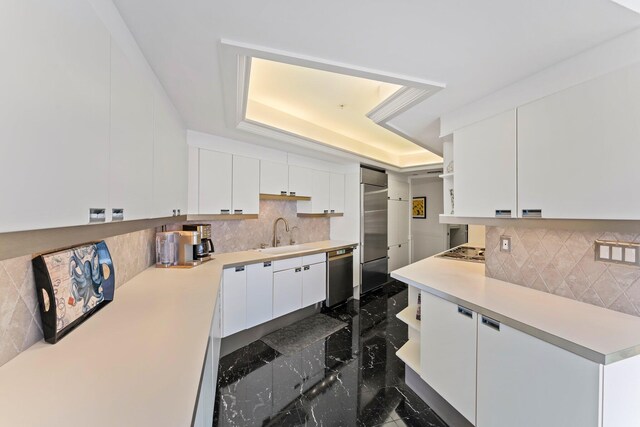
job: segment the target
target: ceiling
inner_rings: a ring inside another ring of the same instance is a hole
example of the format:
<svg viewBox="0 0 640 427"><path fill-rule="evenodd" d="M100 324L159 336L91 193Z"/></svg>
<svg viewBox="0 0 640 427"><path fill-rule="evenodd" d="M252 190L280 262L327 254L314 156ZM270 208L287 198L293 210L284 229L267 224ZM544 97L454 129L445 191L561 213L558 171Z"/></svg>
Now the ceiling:
<svg viewBox="0 0 640 427"><path fill-rule="evenodd" d="M405 167L442 162L442 158L414 143L380 126L367 117L368 113L400 89L401 85L257 58L253 58L251 62L246 115L247 119L277 128L385 163L400 167Z"/></svg>
<svg viewBox="0 0 640 427"><path fill-rule="evenodd" d="M415 106L392 118L388 124L421 145L436 152L440 151L438 119L441 115L453 111L567 58L640 26L640 14L609 0L461 0L457 1L417 0L398 3L380 0L324 1L322 5L296 0L269 2L253 0L236 1L204 0L113 0L189 129L265 144L268 138L228 127L225 121L220 52L222 39L318 58L354 68L363 68L418 80L443 82L447 87Z"/></svg>

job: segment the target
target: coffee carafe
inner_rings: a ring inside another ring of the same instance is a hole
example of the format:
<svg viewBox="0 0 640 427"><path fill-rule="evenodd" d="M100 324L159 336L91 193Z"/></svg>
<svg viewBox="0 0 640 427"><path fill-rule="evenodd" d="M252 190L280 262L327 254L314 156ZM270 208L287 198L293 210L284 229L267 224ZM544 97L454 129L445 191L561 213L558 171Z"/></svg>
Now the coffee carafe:
<svg viewBox="0 0 640 427"><path fill-rule="evenodd" d="M211 224L187 224L183 226L183 230L188 231L194 231L198 233L199 239L198 243L193 246L193 258L204 262L210 260L214 251L214 246L211 237Z"/></svg>

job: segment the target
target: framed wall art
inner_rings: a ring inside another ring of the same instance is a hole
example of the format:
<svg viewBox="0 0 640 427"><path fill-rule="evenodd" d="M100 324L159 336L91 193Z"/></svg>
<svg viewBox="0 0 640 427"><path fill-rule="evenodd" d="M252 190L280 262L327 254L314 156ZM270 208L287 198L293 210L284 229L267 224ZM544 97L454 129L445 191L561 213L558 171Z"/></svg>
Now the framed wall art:
<svg viewBox="0 0 640 427"><path fill-rule="evenodd" d="M413 197L412 204L412 217L415 219L427 219L427 197Z"/></svg>

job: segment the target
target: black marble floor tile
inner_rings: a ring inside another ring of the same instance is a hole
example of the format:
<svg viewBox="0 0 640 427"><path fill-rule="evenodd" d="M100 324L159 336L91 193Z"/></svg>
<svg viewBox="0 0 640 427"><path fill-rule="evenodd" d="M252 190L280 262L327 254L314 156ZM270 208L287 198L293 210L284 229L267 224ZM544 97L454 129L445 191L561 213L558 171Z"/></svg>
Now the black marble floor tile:
<svg viewBox="0 0 640 427"><path fill-rule="evenodd" d="M395 317L407 304L407 286L396 281L366 295L359 301L352 301L330 310L324 310L325 314L345 322L347 326L295 354L287 356L280 354L259 340L220 359L213 426L324 426L328 427L375 426L403 427L423 426L446 427L445 423L404 383L404 364L394 354L407 341L407 326Z"/></svg>

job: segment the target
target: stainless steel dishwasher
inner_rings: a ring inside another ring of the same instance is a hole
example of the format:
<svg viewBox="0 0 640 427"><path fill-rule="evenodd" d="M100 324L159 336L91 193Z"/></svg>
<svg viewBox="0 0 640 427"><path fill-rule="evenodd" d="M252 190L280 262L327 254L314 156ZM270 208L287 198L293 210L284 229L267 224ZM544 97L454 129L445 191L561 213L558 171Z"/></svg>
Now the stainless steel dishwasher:
<svg viewBox="0 0 640 427"><path fill-rule="evenodd" d="M331 307L341 303L353 296L353 248L346 248L328 252L327 275L327 296L325 306Z"/></svg>

